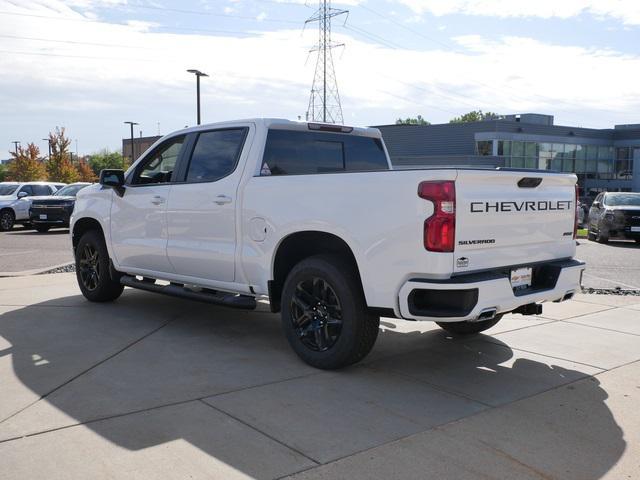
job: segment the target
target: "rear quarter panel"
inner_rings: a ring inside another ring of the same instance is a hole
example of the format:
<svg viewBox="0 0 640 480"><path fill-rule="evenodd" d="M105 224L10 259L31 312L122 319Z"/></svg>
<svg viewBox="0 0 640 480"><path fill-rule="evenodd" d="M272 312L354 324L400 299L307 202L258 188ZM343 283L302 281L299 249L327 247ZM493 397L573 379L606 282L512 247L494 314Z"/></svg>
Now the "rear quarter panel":
<svg viewBox="0 0 640 480"><path fill-rule="evenodd" d="M385 171L377 172L254 177L245 185L242 207L242 242L241 253L243 273L250 284L256 286L258 293L267 293L267 281L272 278L273 260L278 246L290 234L302 231L319 231L333 234L344 240L350 247L357 261L367 301L370 306L393 308L400 285L414 274L427 272L434 278L446 278L451 274L452 254L426 252L423 246L423 222L433 212L433 205L417 196L418 184L424 180L454 180L456 175L456 170L424 171ZM258 241L252 231L256 223L264 226L266 233L264 240Z"/></svg>

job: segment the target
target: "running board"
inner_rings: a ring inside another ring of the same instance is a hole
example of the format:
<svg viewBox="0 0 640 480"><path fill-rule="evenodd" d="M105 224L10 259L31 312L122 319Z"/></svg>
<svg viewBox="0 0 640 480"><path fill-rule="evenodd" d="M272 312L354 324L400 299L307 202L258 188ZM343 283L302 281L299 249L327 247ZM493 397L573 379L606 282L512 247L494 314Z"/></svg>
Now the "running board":
<svg viewBox="0 0 640 480"><path fill-rule="evenodd" d="M149 281L139 280L133 276L125 275L121 277L120 282L123 285L134 288L181 298L246 310L252 310L256 308L256 302L254 297L250 296L210 290L200 291L200 292L187 289L180 284L158 285Z"/></svg>

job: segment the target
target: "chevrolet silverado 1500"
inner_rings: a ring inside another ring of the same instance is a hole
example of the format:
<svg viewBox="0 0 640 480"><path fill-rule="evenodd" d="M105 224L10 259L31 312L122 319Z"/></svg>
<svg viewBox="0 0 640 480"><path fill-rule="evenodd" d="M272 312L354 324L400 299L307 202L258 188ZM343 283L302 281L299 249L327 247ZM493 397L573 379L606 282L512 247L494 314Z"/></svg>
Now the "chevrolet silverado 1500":
<svg viewBox="0 0 640 480"><path fill-rule="evenodd" d="M257 119L192 127L166 135L127 170L104 170L99 183L79 191L70 224L79 287L87 299L98 302L116 300L126 286L238 308L255 309L260 299L268 300L272 312L280 312L284 332L294 351L306 362L319 368L337 368L360 361L371 350L377 337L380 315L415 321L433 321L455 335L474 334L494 326L505 313L540 314L542 302L568 300L579 288L584 264L575 259L576 175L532 170L445 168L394 171L378 130L270 119Z"/></svg>

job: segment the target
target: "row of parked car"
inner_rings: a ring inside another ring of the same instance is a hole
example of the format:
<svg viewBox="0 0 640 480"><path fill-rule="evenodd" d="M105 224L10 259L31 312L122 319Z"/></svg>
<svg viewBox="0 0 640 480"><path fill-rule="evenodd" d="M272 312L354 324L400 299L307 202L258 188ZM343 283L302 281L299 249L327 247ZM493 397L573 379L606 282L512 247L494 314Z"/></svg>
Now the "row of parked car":
<svg viewBox="0 0 640 480"><path fill-rule="evenodd" d="M10 231L15 224L21 224L26 227L33 227L39 232L46 232L51 228L59 227L68 229L69 219L74 207L76 194L83 188L91 184L83 182L69 184L50 182L0 182L0 231Z"/></svg>

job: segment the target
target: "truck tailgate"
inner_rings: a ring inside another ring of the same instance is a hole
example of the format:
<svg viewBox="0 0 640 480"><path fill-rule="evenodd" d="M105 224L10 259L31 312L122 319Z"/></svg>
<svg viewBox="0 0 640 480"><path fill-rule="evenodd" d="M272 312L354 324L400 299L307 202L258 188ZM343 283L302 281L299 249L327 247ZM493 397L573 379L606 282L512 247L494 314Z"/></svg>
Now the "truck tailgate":
<svg viewBox="0 0 640 480"><path fill-rule="evenodd" d="M459 273L505 266L524 265L548 260L572 257L575 253L575 241L573 237L575 210L575 175L530 171L460 170L456 179L456 243L453 261L454 272Z"/></svg>

